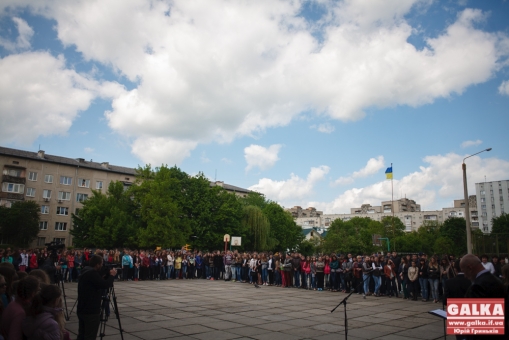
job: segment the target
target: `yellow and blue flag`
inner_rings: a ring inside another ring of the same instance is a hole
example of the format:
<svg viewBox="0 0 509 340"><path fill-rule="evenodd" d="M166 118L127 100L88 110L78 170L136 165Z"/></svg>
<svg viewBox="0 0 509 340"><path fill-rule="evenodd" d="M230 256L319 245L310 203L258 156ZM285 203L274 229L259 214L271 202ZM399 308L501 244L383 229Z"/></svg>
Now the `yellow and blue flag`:
<svg viewBox="0 0 509 340"><path fill-rule="evenodd" d="M386 179L393 179L393 177L392 164L391 167L387 168L385 172L386 175Z"/></svg>

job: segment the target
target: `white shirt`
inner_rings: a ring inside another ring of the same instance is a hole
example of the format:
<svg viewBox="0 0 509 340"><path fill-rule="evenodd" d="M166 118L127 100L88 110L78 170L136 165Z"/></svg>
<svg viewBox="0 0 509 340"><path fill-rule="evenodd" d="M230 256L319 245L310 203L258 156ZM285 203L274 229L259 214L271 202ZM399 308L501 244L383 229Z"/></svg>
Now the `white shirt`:
<svg viewBox="0 0 509 340"><path fill-rule="evenodd" d="M487 263L482 262L482 264L486 270L489 270L491 274L495 274L495 269L492 263L490 262L485 262Z"/></svg>

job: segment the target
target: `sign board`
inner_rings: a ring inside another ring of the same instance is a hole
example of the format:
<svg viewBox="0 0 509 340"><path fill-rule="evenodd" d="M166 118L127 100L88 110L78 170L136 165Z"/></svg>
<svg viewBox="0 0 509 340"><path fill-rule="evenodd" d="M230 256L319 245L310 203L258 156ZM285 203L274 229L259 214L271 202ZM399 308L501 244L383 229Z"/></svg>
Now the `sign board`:
<svg viewBox="0 0 509 340"><path fill-rule="evenodd" d="M382 243L380 239L381 237L381 235L373 234L372 237L372 242L373 246L382 246Z"/></svg>
<svg viewBox="0 0 509 340"><path fill-rule="evenodd" d="M229 242L230 240L230 235L229 234L225 234L224 237L224 242Z"/></svg>
<svg viewBox="0 0 509 340"><path fill-rule="evenodd" d="M241 237L232 237L231 240L232 238L231 246L241 246Z"/></svg>

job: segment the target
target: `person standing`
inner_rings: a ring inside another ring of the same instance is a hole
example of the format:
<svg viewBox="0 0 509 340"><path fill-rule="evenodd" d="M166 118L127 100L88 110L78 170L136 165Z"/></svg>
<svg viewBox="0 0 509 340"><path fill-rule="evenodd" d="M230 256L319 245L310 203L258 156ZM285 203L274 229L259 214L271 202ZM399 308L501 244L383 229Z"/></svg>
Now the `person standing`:
<svg viewBox="0 0 509 340"><path fill-rule="evenodd" d="M89 266L85 267L78 282L78 291L77 314L79 322L78 340L92 340L96 339L100 323L100 314L103 290L108 289L113 286L114 278L116 275L116 269L111 269L108 276L102 277L100 273L103 263L103 257L94 254L89 261Z"/></svg>
<svg viewBox="0 0 509 340"><path fill-rule="evenodd" d="M412 300L417 301L418 291L419 286L418 285L419 269L416 264L416 262L412 260L411 265L408 269L407 273L408 277L408 285L412 294Z"/></svg>

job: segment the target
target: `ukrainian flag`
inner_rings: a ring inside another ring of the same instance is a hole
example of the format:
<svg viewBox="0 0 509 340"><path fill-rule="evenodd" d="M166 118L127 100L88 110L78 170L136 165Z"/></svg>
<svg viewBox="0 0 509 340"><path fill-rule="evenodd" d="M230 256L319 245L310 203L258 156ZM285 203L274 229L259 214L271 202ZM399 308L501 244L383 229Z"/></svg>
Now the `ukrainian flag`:
<svg viewBox="0 0 509 340"><path fill-rule="evenodd" d="M386 179L393 179L393 177L392 164L391 167L387 168L385 172L386 175Z"/></svg>

